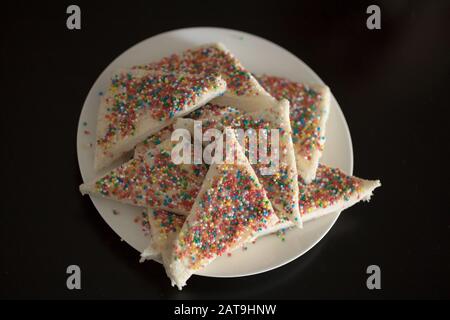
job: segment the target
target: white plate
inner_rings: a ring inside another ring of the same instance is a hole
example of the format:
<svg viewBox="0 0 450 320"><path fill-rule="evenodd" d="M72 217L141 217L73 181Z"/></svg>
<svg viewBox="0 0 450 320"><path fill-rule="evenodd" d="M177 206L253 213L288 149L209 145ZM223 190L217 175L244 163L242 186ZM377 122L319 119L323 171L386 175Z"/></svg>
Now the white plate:
<svg viewBox="0 0 450 320"><path fill-rule="evenodd" d="M97 176L93 169L94 148L88 145L95 142L95 128L100 92L106 91L111 73L116 69L155 61L165 56L188 48L207 43L222 42L243 64L246 68L255 74L267 74L281 76L300 82L323 83L321 79L301 60L279 46L269 41L253 35L239 31L216 28L187 28L163 33L138 43L115 59L101 74L91 89L85 101L79 120L77 140L78 159L83 181L89 181ZM307 223L302 230L298 229L288 231L283 242L279 237L272 235L259 239L246 250L238 250L230 256L220 257L199 274L207 276L222 277L236 277L261 273L281 266L304 254L323 238L338 218L339 211L320 219ZM148 245L149 237L144 235L141 224L135 221L141 216L143 209L119 204L113 201L91 197L93 203L108 225L125 241L140 252ZM353 169L353 158L352 145L349 130L342 112L334 96L331 101L331 110L326 131L327 141L322 163L340 168L350 175ZM112 214L114 209L120 214ZM136 254L136 263L138 263L138 254Z"/></svg>

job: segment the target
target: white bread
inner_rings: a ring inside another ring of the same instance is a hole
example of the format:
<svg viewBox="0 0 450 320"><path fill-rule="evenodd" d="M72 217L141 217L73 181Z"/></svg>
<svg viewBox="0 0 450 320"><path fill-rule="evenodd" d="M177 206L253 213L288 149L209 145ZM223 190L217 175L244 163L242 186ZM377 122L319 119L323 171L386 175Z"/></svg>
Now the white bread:
<svg viewBox="0 0 450 320"><path fill-rule="evenodd" d="M218 75L201 75L165 74L135 69L133 70L119 70L113 75L110 86L107 92L102 98L98 113L97 128L97 139L94 164L96 171L106 167L126 153L130 151L140 142L152 134L171 124L175 118L183 116L208 102L215 97L224 93L226 89L226 82Z"/></svg>
<svg viewBox="0 0 450 320"><path fill-rule="evenodd" d="M274 76L264 75L257 78L266 90L277 99L287 99L291 102L290 117L293 134L293 141L296 154L297 168L299 174L306 183L310 183L314 178L325 143L325 138L326 124L329 114L331 95L329 88L326 86L317 84L311 85L296 82L283 78Z"/></svg>
<svg viewBox="0 0 450 320"><path fill-rule="evenodd" d="M162 261L162 254L165 253L165 259L167 260L170 253L169 245L173 243L176 237L180 231L187 216L179 215L163 210L147 209L147 218L150 225L150 230L151 240L149 245L142 253L140 262L151 259L158 261Z"/></svg>
<svg viewBox="0 0 450 320"><path fill-rule="evenodd" d="M347 175L337 168L333 168L323 165L319 165L316 178L311 183L307 184L299 178L300 200L299 208L300 206L303 222L305 223L336 211L340 211L348 208L361 201L369 201L375 189L381 185L380 180L367 180L352 176ZM277 232L281 230L293 227L293 224L289 221L280 221L277 225L262 231L255 236L259 237Z"/></svg>
<svg viewBox="0 0 450 320"><path fill-rule="evenodd" d="M278 220L262 186L259 181L252 167L245 156L233 133L231 133L227 142L232 144L237 152L237 161L232 164L212 164L205 178L204 182L190 213L172 246L169 261L164 253L162 256L164 265L173 285L181 289L192 274L203 268L219 256L232 250L249 241L257 230L274 225Z"/></svg>
<svg viewBox="0 0 450 320"><path fill-rule="evenodd" d="M81 185L79 190L84 194L98 196L141 207L147 207L165 210L185 215L189 214L190 210L199 191L207 171L206 165L183 164L175 165L172 160L171 153L173 146L178 143L168 139L144 154L125 163L99 178ZM190 139L183 142L190 143Z"/></svg>
<svg viewBox="0 0 450 320"><path fill-rule="evenodd" d="M189 49L179 54L174 54L164 58L159 61L140 66L136 66L136 68L161 72L180 72L196 74L200 74L204 72L216 72L220 74L227 83L227 92L213 100L215 104L226 106L231 105L240 108L245 111L256 111L274 104L275 100L258 82L254 77L228 49L221 43L212 43Z"/></svg>
<svg viewBox="0 0 450 320"><path fill-rule="evenodd" d="M137 158L143 156L145 156L148 151L153 149L160 144L166 140L170 139L172 133L174 129L173 123L170 125L155 133L146 138L146 139L135 146L133 158ZM175 122L182 118L177 118Z"/></svg>
<svg viewBox="0 0 450 320"><path fill-rule="evenodd" d="M158 132L148 137L142 142L137 145L134 151L134 158L138 158L146 155L146 153L150 151L163 142L163 141L172 139L170 138L174 130L179 129L184 129L189 130L193 138L193 126L192 119L186 118L177 118L174 123L165 128Z"/></svg>

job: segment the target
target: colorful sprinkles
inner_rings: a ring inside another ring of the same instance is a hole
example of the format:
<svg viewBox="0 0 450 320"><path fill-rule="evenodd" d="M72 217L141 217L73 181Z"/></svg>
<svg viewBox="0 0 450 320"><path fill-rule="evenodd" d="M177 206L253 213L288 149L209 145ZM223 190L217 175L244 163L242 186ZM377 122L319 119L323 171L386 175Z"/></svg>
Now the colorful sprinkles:
<svg viewBox="0 0 450 320"><path fill-rule="evenodd" d="M217 166L218 171L207 190L197 200L197 204L193 209L189 218L180 232L175 250L176 259L183 259L188 262L190 268L197 269L202 267L204 263L227 252L240 242L249 239L255 232L266 228L275 215L264 190L256 178L249 173L247 167L243 166L226 164Z"/></svg>
<svg viewBox="0 0 450 320"><path fill-rule="evenodd" d="M194 74L205 74L216 73L220 74L227 83L227 91L239 96L246 95L256 95L259 93L253 89L254 84L252 81L253 77L230 52L224 50L216 45L185 50L181 55L175 54L168 57L164 58L158 62L136 67L148 70L153 70L163 72L178 72Z"/></svg>
<svg viewBox="0 0 450 320"><path fill-rule="evenodd" d="M252 129L258 132L259 128L267 130L275 129L279 130L280 143L279 144L280 150L278 150L280 157L278 172L272 175L262 175L260 170L268 165L260 162L253 165L260 181L266 189L268 197L275 209L277 214L280 218L287 217L291 218L298 214L297 203L298 200L296 191L296 177L288 162L283 158L287 153L289 134L284 127L277 126L271 121L265 119L261 114L247 113L238 110L232 107L223 107L212 104L207 104L202 108L197 110L189 115L196 120L202 120L202 129L206 130L213 127L220 128L227 126L244 129L245 130ZM272 152L270 143L271 139L267 139L268 143L268 154ZM246 154L248 157L248 148L245 149Z"/></svg>
<svg viewBox="0 0 450 320"><path fill-rule="evenodd" d="M265 75L257 78L261 85L274 97L279 100L284 98L290 101L290 115L292 131L293 131L292 137L294 145L296 149L296 155L302 155L305 159L310 160L314 150L323 151L325 138L321 131L320 122L324 111L320 108L322 97L319 93L312 88L300 83L295 82L279 77Z"/></svg>
<svg viewBox="0 0 450 320"><path fill-rule="evenodd" d="M141 143L136 146L134 156L135 154L135 157L145 156L149 150L151 150L155 148L159 145L164 141L170 138L171 135L173 131L174 130L173 125L169 125L169 126L148 137Z"/></svg>
<svg viewBox="0 0 450 320"><path fill-rule="evenodd" d="M157 227L158 231L158 237L166 239L168 234L176 232L180 230L184 223L186 217L182 216L163 210L151 210L150 219L152 219L156 222L153 224Z"/></svg>
<svg viewBox="0 0 450 320"><path fill-rule="evenodd" d="M212 89L217 89L220 84L220 78L216 75L206 75L202 76L174 74L157 74L135 71L117 73L112 79L108 94L105 98L104 102L107 106L104 118L108 125L104 134L99 137L97 142L98 146L106 146L118 139L122 139L135 134L140 120L149 117L155 120L163 122L172 119L179 113L186 110L197 102L200 96Z"/></svg>
<svg viewBox="0 0 450 320"><path fill-rule="evenodd" d="M305 215L319 208L325 208L333 205L342 200L347 201L353 196L361 192L362 184L362 180L358 178L346 175L340 169L328 167L323 165L319 165L316 175L316 178L309 184L305 184L303 180L299 177L299 208L302 215Z"/></svg>
<svg viewBox="0 0 450 320"><path fill-rule="evenodd" d="M284 228L282 229L278 231L277 231L276 235L280 240L284 242L286 240L285 235L286 237L286 229Z"/></svg>
<svg viewBox="0 0 450 320"><path fill-rule="evenodd" d="M142 218L141 220L141 224L142 230L144 234L144 236L146 236L150 235L151 231L151 227L149 222L147 212L145 211L144 210L141 214Z"/></svg>
<svg viewBox="0 0 450 320"><path fill-rule="evenodd" d="M143 207L147 207L164 208L189 212L199 191L207 170L205 165L180 166L173 164L170 153L171 146L164 145L155 149L151 157L144 157L133 159L119 167L113 170L95 182L95 191L106 197Z"/></svg>

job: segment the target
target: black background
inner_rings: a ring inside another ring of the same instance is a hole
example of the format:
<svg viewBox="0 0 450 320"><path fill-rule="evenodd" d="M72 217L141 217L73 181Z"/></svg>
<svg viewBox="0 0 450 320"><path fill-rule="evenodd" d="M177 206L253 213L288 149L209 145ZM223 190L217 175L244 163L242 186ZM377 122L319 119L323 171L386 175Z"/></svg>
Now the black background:
<svg viewBox="0 0 450 320"><path fill-rule="evenodd" d="M66 28L66 8L70 3L45 3L40 2L1 4L1 87L2 177L0 231L0 298L218 298L267 298L271 299L324 298L450 298L450 223L449 214L450 184L447 166L450 53L450 6L445 1L327 2L310 1L287 3L280 2L232 3L128 1L99 3L74 1L82 10L82 30L72 32ZM232 279L193 277L182 293L171 287L161 266L152 262L139 265L137 253L117 236L103 221L87 196L82 198L77 188L81 181L76 155L76 135L78 118L86 95L99 74L120 53L140 41L164 31L190 26L217 26L241 30L261 36L282 46L305 61L331 88L345 115L352 134L356 175L368 178L380 178L383 184L369 204L359 204L346 212L322 241L308 253L284 267L256 276ZM382 29L371 31L366 28L366 7L373 2L381 6ZM66 290L66 266L76 264L82 268L82 290ZM366 287L366 266L378 264L382 272L382 290L369 291Z"/></svg>

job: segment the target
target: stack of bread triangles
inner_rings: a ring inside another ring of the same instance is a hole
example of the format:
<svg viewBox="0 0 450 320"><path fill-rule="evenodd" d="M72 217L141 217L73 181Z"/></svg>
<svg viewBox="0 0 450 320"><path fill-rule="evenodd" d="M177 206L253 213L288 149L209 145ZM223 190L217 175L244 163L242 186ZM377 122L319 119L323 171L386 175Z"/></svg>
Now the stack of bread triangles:
<svg viewBox="0 0 450 320"><path fill-rule="evenodd" d="M378 180L366 180L347 175L339 169L325 166L319 162L325 146L325 131L330 105L330 92L328 87L318 84L304 84L273 76L263 75L256 78L221 44L211 44L187 50L151 63L116 72L111 78L111 84L102 100L98 113L95 167L107 173L79 186L82 193L106 198L147 209L152 241L141 256L141 260L154 259L162 262L172 283L181 289L186 283L187 279L217 258L258 237L289 228L302 228L304 223L332 212L345 209L362 200L369 200L374 189L381 185ZM132 160L120 160L132 153Z"/></svg>

